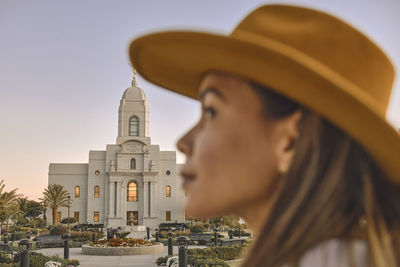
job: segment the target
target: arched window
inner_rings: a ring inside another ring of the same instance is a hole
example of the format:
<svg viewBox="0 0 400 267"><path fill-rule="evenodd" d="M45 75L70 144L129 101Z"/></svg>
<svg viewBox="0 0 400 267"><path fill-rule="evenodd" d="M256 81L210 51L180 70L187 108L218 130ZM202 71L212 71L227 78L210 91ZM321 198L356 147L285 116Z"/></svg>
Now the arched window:
<svg viewBox="0 0 400 267"><path fill-rule="evenodd" d="M134 202L138 201L138 190L136 182L129 182L127 188L127 201L130 202Z"/></svg>
<svg viewBox="0 0 400 267"><path fill-rule="evenodd" d="M138 117L134 116L132 116L129 120L129 136L139 136L139 121Z"/></svg>
<svg viewBox="0 0 400 267"><path fill-rule="evenodd" d="M166 188L166 197L171 197L171 186L167 185Z"/></svg>
<svg viewBox="0 0 400 267"><path fill-rule="evenodd" d="M133 169L131 170L136 169L136 162L135 158L132 158L130 161L130 169Z"/></svg>
<svg viewBox="0 0 400 267"><path fill-rule="evenodd" d="M80 188L81 187L77 186L76 185L74 194L75 198L80 198Z"/></svg>
<svg viewBox="0 0 400 267"><path fill-rule="evenodd" d="M96 185L94 188L94 198L99 198L99 186Z"/></svg>

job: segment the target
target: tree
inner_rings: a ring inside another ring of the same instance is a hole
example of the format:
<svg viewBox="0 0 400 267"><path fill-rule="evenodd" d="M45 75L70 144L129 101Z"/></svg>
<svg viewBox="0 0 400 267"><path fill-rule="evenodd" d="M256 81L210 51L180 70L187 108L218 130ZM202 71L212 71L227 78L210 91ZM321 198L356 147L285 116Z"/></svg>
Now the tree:
<svg viewBox="0 0 400 267"><path fill-rule="evenodd" d="M17 217L17 224L26 225L24 226L30 225L34 227L36 227L37 223L37 217L42 214L45 210L42 203L33 200L29 200L25 197L22 197L18 199L19 209L19 213Z"/></svg>
<svg viewBox="0 0 400 267"><path fill-rule="evenodd" d="M57 211L59 207L67 207L69 203L69 197L68 199L69 194L63 187L62 185L56 184L51 184L46 188L44 189L42 201L52 209L52 218L54 226L56 222L56 217Z"/></svg>
<svg viewBox="0 0 400 267"><path fill-rule="evenodd" d="M210 223L215 224L224 225L228 226L232 228L235 228L240 226L239 219L240 221L240 217L233 215L226 215L222 216L216 217L210 219Z"/></svg>
<svg viewBox="0 0 400 267"><path fill-rule="evenodd" d="M8 221L8 220L16 211L17 198L21 195L17 194L17 189L14 189L8 192L4 190L6 185L5 186L4 180L1 180L0 183L0 235L1 233L1 226L4 221Z"/></svg>

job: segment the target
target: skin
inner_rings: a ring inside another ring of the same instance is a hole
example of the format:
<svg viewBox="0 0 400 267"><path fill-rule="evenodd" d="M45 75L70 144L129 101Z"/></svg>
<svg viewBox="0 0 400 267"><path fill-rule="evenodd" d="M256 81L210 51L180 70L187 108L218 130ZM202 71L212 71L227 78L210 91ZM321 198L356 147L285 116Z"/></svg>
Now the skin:
<svg viewBox="0 0 400 267"><path fill-rule="evenodd" d="M301 115L296 113L282 120L267 119L263 112L262 104L257 95L247 81L241 78L226 74L218 73L210 73L205 76L200 85L199 94L202 107L202 114L197 124L180 139L177 145L178 149L186 155L187 159L181 172L184 179L184 187L188 196L186 211L189 215L198 218L205 218L225 214L234 214L244 218L254 232L258 233L269 211L273 194L276 190L280 176L287 170L293 155L292 145L298 134L297 125Z"/></svg>

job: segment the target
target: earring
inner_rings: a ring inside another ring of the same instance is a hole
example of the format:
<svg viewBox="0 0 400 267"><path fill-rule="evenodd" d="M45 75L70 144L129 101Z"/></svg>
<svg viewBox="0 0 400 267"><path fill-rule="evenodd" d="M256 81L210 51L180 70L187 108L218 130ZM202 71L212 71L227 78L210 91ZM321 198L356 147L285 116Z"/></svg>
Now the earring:
<svg viewBox="0 0 400 267"><path fill-rule="evenodd" d="M288 172L289 168L289 164L284 164L286 165L281 165L280 168L280 173L282 174L286 174Z"/></svg>

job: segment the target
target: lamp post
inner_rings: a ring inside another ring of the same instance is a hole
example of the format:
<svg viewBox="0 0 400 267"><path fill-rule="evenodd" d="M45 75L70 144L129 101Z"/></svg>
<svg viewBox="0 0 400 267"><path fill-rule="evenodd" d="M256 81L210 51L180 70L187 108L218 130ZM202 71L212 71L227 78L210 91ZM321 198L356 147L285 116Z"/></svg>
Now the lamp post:
<svg viewBox="0 0 400 267"><path fill-rule="evenodd" d="M214 228L214 244L216 248L218 244L218 228Z"/></svg>
<svg viewBox="0 0 400 267"><path fill-rule="evenodd" d="M156 234L156 242L159 242L159 229L155 229L156 233L155 236Z"/></svg>
<svg viewBox="0 0 400 267"><path fill-rule="evenodd" d="M23 267L29 267L30 264L29 251L32 245L32 240L28 239L24 239L20 241L18 245L19 245L19 250L21 251L22 249L21 256L21 261L20 266Z"/></svg>
<svg viewBox="0 0 400 267"><path fill-rule="evenodd" d="M69 239L71 236L70 234L66 233L61 237L64 239L64 259L69 259Z"/></svg>
<svg viewBox="0 0 400 267"><path fill-rule="evenodd" d="M168 255L171 256L173 255L173 251L172 240L173 233L172 232L168 232L167 237L168 235Z"/></svg>
<svg viewBox="0 0 400 267"><path fill-rule="evenodd" d="M146 229L146 235L148 241L150 238L150 229L148 226Z"/></svg>
<svg viewBox="0 0 400 267"><path fill-rule="evenodd" d="M187 265L187 260L186 253L187 251L189 238L186 236L181 236L177 238L177 240L179 251L179 267L186 267Z"/></svg>
<svg viewBox="0 0 400 267"><path fill-rule="evenodd" d="M69 226L70 222L70 200L71 198L68 194L68 220L67 218L68 231L69 233L70 228L70 224Z"/></svg>

